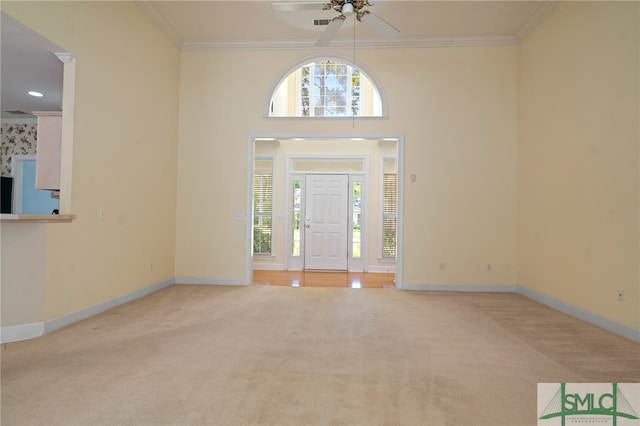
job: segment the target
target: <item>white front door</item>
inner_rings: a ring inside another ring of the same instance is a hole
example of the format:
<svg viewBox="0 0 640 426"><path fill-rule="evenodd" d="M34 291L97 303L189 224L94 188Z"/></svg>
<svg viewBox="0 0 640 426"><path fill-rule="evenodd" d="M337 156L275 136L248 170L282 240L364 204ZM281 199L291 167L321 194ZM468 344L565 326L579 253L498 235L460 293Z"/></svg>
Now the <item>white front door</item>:
<svg viewBox="0 0 640 426"><path fill-rule="evenodd" d="M348 270L348 175L322 175L308 174L305 179L306 197L304 227L305 231L304 268L320 270Z"/></svg>

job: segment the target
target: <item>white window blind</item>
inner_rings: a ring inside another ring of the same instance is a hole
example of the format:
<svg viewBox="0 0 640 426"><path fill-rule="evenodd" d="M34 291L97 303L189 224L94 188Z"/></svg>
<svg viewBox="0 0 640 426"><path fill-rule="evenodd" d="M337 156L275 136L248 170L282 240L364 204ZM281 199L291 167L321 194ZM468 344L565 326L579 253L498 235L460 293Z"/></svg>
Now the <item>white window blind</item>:
<svg viewBox="0 0 640 426"><path fill-rule="evenodd" d="M256 159L254 171L253 208L253 254L272 254L272 232L273 198L273 160L269 159Z"/></svg>
<svg viewBox="0 0 640 426"><path fill-rule="evenodd" d="M383 238L382 257L395 258L396 254L397 207L397 173L383 173L383 216L382 220L383 228L382 232Z"/></svg>

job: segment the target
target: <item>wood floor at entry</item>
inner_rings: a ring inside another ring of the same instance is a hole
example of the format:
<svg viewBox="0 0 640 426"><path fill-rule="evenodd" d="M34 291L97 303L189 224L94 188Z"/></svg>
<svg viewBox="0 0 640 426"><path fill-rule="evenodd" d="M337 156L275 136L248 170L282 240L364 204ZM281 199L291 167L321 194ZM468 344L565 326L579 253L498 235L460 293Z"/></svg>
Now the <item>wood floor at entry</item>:
<svg viewBox="0 0 640 426"><path fill-rule="evenodd" d="M260 285L286 286L305 287L334 287L357 288L395 288L395 273L371 273L357 272L325 271L285 271L263 270L253 270L253 285Z"/></svg>

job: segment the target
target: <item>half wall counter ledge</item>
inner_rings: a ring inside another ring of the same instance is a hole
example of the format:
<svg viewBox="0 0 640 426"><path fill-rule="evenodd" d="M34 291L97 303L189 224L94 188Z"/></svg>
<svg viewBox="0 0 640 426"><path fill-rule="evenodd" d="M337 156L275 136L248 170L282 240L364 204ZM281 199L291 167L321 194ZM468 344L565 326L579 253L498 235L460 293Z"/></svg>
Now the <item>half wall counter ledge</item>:
<svg viewBox="0 0 640 426"><path fill-rule="evenodd" d="M71 222L76 218L76 214L52 214L48 215L42 214L0 214L0 222L5 223L67 223Z"/></svg>

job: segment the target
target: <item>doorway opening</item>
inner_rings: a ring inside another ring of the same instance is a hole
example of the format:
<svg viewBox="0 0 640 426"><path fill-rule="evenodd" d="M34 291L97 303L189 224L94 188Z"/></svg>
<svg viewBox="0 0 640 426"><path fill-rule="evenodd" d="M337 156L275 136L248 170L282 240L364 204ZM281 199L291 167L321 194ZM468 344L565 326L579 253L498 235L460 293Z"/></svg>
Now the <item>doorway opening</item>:
<svg viewBox="0 0 640 426"><path fill-rule="evenodd" d="M313 271L331 272L341 271L340 282L347 282L357 274L375 274L388 285L395 281L395 288L401 288L402 263L403 135L365 135L356 137L339 135L250 135L247 200L247 234L250 240L247 256L247 274L254 283L254 271L298 272L310 278ZM268 204L264 193L271 194ZM390 176L395 185L389 186Z"/></svg>

